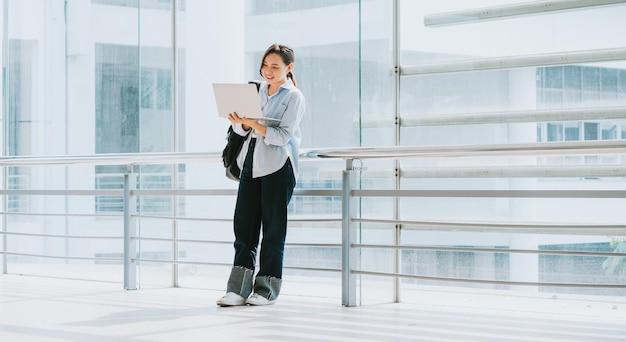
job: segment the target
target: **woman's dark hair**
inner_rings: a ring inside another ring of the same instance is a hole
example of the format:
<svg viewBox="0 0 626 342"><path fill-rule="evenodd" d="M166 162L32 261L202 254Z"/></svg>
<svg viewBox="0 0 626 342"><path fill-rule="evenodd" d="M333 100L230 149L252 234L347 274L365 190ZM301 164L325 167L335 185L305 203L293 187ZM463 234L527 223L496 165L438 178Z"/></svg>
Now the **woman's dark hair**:
<svg viewBox="0 0 626 342"><path fill-rule="evenodd" d="M266 50L261 61L261 65L259 69L259 74L263 77L262 72L263 63L268 55L273 53L280 56L285 65L289 65L295 61L295 55L293 49L289 46L277 44L273 44ZM294 75L292 71L287 73L287 77L291 79L294 85L297 86L296 80Z"/></svg>

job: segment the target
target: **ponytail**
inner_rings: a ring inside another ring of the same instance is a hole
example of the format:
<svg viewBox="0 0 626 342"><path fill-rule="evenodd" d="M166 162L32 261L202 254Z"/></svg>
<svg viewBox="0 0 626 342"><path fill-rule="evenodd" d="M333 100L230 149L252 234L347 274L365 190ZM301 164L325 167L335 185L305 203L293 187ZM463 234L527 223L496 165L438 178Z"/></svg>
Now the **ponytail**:
<svg viewBox="0 0 626 342"><path fill-rule="evenodd" d="M289 73L288 71L287 77L291 79L293 84L297 87L297 83L294 75L292 71L290 71Z"/></svg>

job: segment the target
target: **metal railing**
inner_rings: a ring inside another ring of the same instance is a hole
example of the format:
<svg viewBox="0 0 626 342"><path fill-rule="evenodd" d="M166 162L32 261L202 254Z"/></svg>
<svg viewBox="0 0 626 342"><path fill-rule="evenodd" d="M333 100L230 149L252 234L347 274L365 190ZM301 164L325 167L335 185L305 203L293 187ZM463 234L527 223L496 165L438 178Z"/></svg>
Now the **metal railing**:
<svg viewBox="0 0 626 342"><path fill-rule="evenodd" d="M422 276L398 273L373 272L359 269L357 250L367 248L384 248L392 250L415 249L444 251L446 247L360 244L357 237L358 225L363 222L387 224L395 224L396 229L409 227L435 229L446 229L461 231L485 231L544 232L558 232L573 233L626 235L626 223L617 225L595 224L591 225L579 224L556 225L538 224L505 224L462 222L428 222L356 218L357 199L363 197L466 197L470 198L493 197L524 198L626 198L626 191L614 190L563 191L527 190L453 190L362 190L356 186L356 173L358 168L353 167L353 161L357 160L387 158L445 158L499 156L516 156L626 154L626 141L598 141L594 142L512 144L481 146L442 146L420 147L358 148L340 150L336 149L310 151L306 155L321 158L341 158L347 160L347 167L343 174L343 195L342 232L343 230L342 303L346 306L357 306L357 275L373 275L400 278L491 284L544 286L626 288L626 284L596 284L505 281L482 279L463 279ZM598 171L593 167L577 167L568 167L571 171L576 170L578 175ZM580 253L587 256L608 256L625 257L626 253ZM507 249L506 253L522 253L549 254L551 252ZM626 177L626 169L615 170L612 176L619 177ZM490 252L502 252L502 249L486 249ZM455 249L476 252L482 249ZM456 177L465 177L468 175L456 172ZM436 177L434 171L431 176Z"/></svg>
<svg viewBox="0 0 626 342"><path fill-rule="evenodd" d="M475 22L486 20L492 20L507 19L513 17L524 16L583 9L601 6L616 5L622 4L626 2L622 0L562 0L558 1L536 1L504 5L482 8L457 11L427 15L424 19L424 25L428 27L433 27L449 25L465 24Z"/></svg>
<svg viewBox="0 0 626 342"><path fill-rule="evenodd" d="M626 141L596 141L590 142L514 144L479 146L382 147L372 148L319 149L302 151L303 162L328 159L345 160L346 166L342 173L342 189L296 189L293 196L336 196L342 199L342 218L290 219L290 222L342 222L342 242L335 244L295 244L293 246L342 247L342 269L307 267L293 267L302 270L342 272L342 303L346 306L357 306L357 280L360 275L414 279L493 284L568 287L626 288L626 284L596 284L529 282L522 281L434 277L394 272L373 272L359 268L359 251L367 249L458 251L475 252L626 257L626 253L553 251L543 251L522 249L464 248L446 246L427 246L395 244L366 244L358 242L359 225L372 223L404 229L454 231L581 234L626 236L626 224L569 224L565 225L541 223L454 222L381 219L366 218L357 211L360 199L372 197L517 198L603 198L626 199L626 191L620 190L429 190L411 189L389 190L361 189L357 184L359 169L354 162L376 159L403 160L426 158L460 158L492 156L600 155L626 155ZM211 264L186 260L158 260L142 259L137 256L136 245L140 240L179 243L225 243L216 241L138 237L136 229L137 220L145 218L172 220L212 220L205 218L137 214L135 201L140 196L235 196L236 190L202 189L175 189L149 190L137 189L132 176L136 165L151 164L217 163L222 161L219 153L156 153L149 154L19 157L0 158L0 167L47 165L127 165L123 190L0 190L1 195L46 195L81 196L112 195L124 197L123 219L124 223L124 289L137 289L136 263ZM554 175L547 172L544 177L568 175L568 170L575 176L599 172L608 177L626 177L626 168L616 166L608 175L604 166L560 166L560 172ZM8 232L4 226L1 234L8 236L44 236L52 238L91 238L86 236L51 235ZM446 174L447 167L439 167L445 177L473 178L479 166L466 173L457 170L454 174ZM2 215L44 215L81 216L69 214L14 213L4 211ZM6 238L2 255L28 255L19 253L7 252ZM504 175L487 173L487 177L508 177ZM97 260L95 258L79 258L66 256L68 258ZM437 177L433 168L429 177ZM39 257L56 257L41 255L33 255ZM99 239L116 238L104 236ZM486 173L490 167L483 167Z"/></svg>

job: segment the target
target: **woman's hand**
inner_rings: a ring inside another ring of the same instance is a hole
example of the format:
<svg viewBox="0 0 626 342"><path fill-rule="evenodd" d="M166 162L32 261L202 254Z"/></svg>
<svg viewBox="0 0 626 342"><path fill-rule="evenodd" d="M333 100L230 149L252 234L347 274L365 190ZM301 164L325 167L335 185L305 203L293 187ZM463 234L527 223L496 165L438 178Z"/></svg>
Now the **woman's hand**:
<svg viewBox="0 0 626 342"><path fill-rule="evenodd" d="M258 123L256 120L245 118L247 117L241 117L235 112L228 114L228 120L232 123L237 123L242 124L242 128L247 131L252 128L258 133L265 136L266 132L266 126Z"/></svg>
<svg viewBox="0 0 626 342"><path fill-rule="evenodd" d="M244 117L241 117L235 112L228 114L228 120L232 123L237 123L242 124L244 130L248 130L251 126L249 123L253 121Z"/></svg>

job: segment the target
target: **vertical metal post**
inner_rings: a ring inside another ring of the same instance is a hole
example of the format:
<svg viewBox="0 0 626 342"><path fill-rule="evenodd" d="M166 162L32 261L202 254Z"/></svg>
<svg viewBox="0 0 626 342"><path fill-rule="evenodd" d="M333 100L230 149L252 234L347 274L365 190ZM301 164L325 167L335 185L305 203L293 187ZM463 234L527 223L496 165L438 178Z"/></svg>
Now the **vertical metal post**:
<svg viewBox="0 0 626 342"><path fill-rule="evenodd" d="M8 265L6 256L4 253L0 253L0 274L7 274ZM6 234L2 234L1 234L0 238L2 242L2 247L1 252L6 252L8 249L8 244ZM8 231L7 224L8 220L7 219L7 215L2 215L2 221L1 219L2 226L0 229L3 233L5 233ZM2 168L2 190L6 189L6 168ZM7 207L7 201L8 195L2 195L2 207L4 212L8 212Z"/></svg>
<svg viewBox="0 0 626 342"><path fill-rule="evenodd" d="M136 197L131 195L131 191L136 189L136 179L132 165L128 165L127 171L124 175L124 199L123 203L124 209L124 288L127 290L137 290L136 265L132 259L137 257L137 252L136 243L133 239L136 235L136 223L133 215L136 209Z"/></svg>
<svg viewBox="0 0 626 342"><path fill-rule="evenodd" d="M0 84L2 97L1 110L0 114L2 130L0 134L2 147L2 151L0 155L4 156L8 155L8 125L7 123L9 103L7 99L7 76L9 63L8 16L8 1L0 0L0 7L2 18L0 23L1 45L0 50L2 62L2 79ZM8 267L8 263L6 255L3 252L0 256L1 264L0 274L6 274ZM2 185L2 189L7 189L8 181L7 177L8 173L6 166L1 169ZM7 204L8 195L2 195L2 208L4 212L8 212L8 202ZM7 215L3 215L1 220L2 228L0 228L3 232L7 232ZM6 235L2 233L2 251L6 252L8 248L8 244Z"/></svg>
<svg viewBox="0 0 626 342"><path fill-rule="evenodd" d="M172 55L172 78L171 87L172 91L171 95L172 99L172 151L179 152L179 143L178 124L179 120L178 97L178 71L179 65L177 36L178 28L177 24L178 0L171 0L171 33ZM172 263L172 287L179 287L179 263ZM171 187L174 191L178 189L178 163L172 166L172 182ZM172 216L177 218L178 212L178 203L179 199L175 194L172 198ZM172 242L172 259L177 262L179 258L179 246L177 242ZM172 239L178 239L178 222L175 218L172 222Z"/></svg>
<svg viewBox="0 0 626 342"><path fill-rule="evenodd" d="M396 146L401 146L401 135L400 98L401 74L401 61L400 57L401 53L400 40L400 0L393 0L393 42L394 76L394 100L393 104L396 127ZM399 160L395 160L395 167L396 172L395 179L395 189L400 191L401 185L401 164ZM401 251L397 249L394 252L394 271L399 274L401 270ZM395 302L400 302L401 297L400 290L400 280L397 276L394 280L394 291L393 296ZM394 241L396 245L401 244L401 225L396 223ZM394 219L399 220L400 216L399 207L400 209L400 198L396 197L394 203Z"/></svg>
<svg viewBox="0 0 626 342"><path fill-rule="evenodd" d="M352 191L355 187L356 182L355 171L353 167L353 160L350 159L346 161L346 170L343 171L342 184L342 305L349 307L356 306L356 294L357 290L356 281L356 275L351 272L357 266L357 256L356 251L352 246L356 240L356 224L352 221L357 207L356 198L352 195Z"/></svg>

